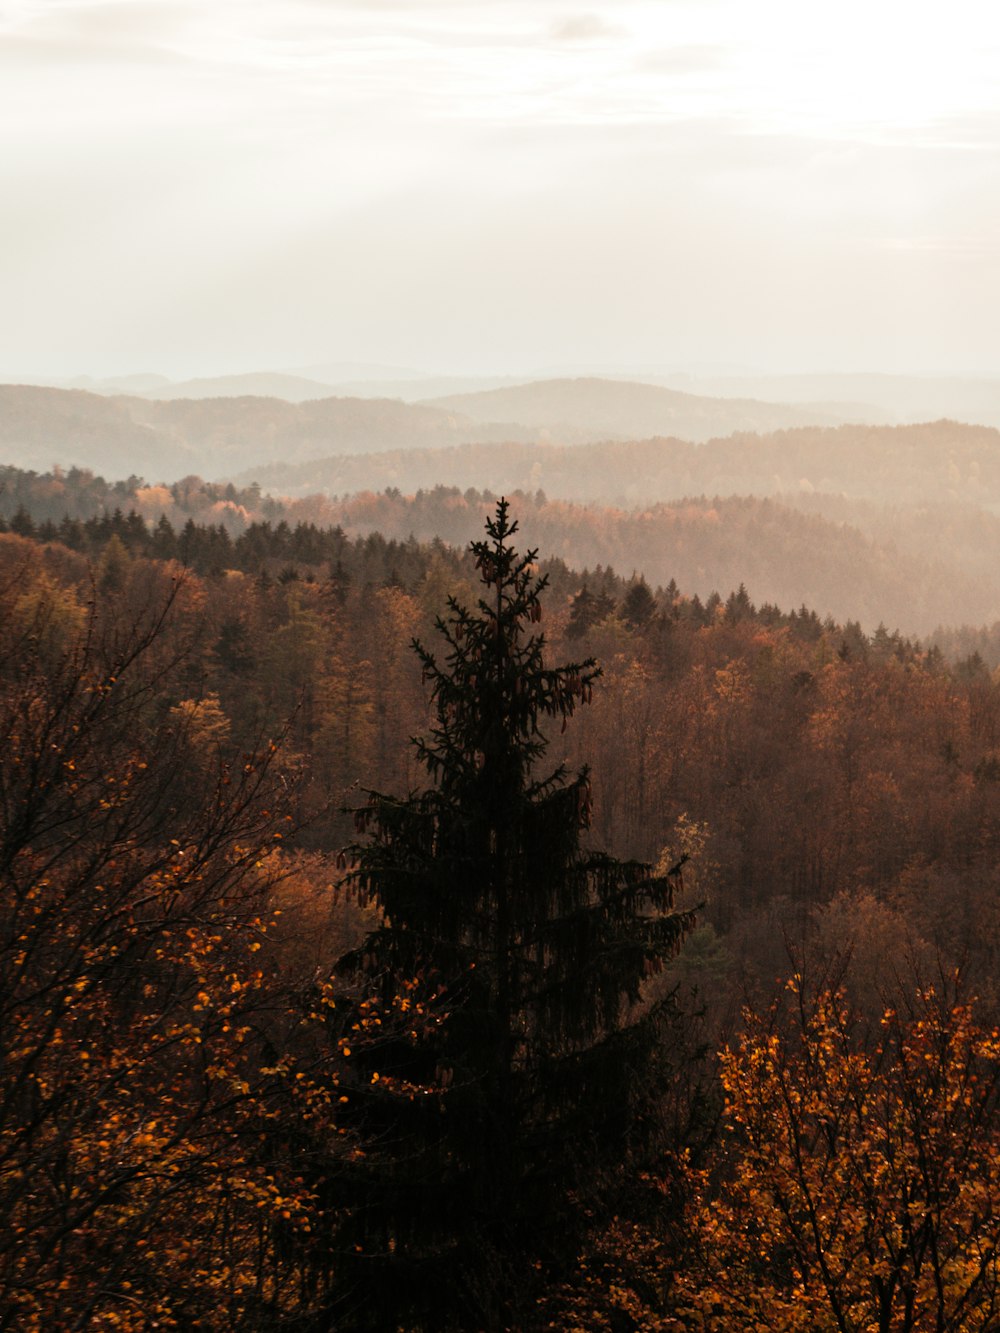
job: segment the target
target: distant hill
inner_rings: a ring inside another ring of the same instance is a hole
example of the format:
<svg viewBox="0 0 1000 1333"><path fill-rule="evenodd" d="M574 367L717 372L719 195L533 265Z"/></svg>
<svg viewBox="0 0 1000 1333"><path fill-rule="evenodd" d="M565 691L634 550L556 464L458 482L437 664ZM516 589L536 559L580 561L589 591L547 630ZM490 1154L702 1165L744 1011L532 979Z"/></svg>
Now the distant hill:
<svg viewBox="0 0 1000 1333"><path fill-rule="evenodd" d="M398 398L406 402L438 402L444 400L472 418L538 424L532 405L522 401L520 416L502 400L482 408L473 403L458 404L459 396L503 389L519 390L519 398L532 385L621 385L626 388L665 389L697 399L724 400L728 415L740 404L779 406L806 414L802 418L759 424L758 418L733 427L729 417L710 434L725 435L736 429L769 430L807 421L815 423L864 422L870 424L903 424L948 418L967 423L1000 427L1000 377L856 373L761 374L739 369L672 372L653 367L631 371L568 371L553 369L532 374L450 375L375 363L323 362L307 366L173 381L161 374L145 373L110 377L34 378L22 382L110 395L131 394L161 398L223 396L273 396L296 402L318 397ZM603 424L603 435L618 438L671 433L688 439L705 438L661 417L665 401L647 397L643 410L658 413L651 424L635 420L623 434L620 410L615 406ZM556 402L563 428L588 429L600 416L581 422L574 406ZM538 416L541 426L550 428L557 414L547 407ZM595 394L585 410L598 413L604 410Z"/></svg>
<svg viewBox="0 0 1000 1333"><path fill-rule="evenodd" d="M377 397L399 398L405 402L423 402L461 393L469 393L523 383L522 377L508 376L424 376L417 378L368 380L364 379L342 380L331 382L329 392L338 396Z"/></svg>
<svg viewBox="0 0 1000 1333"><path fill-rule="evenodd" d="M382 398L399 399L405 402L420 402L444 395L499 387L520 382L513 378L493 377L435 377L411 375L396 379L358 379L326 381L287 373L261 372L171 382L162 379L151 385L121 386L113 392L137 392L148 398L163 400L253 396L273 397L292 402L300 402L331 397ZM94 391L105 392L105 387L95 387Z"/></svg>
<svg viewBox="0 0 1000 1333"><path fill-rule="evenodd" d="M155 389L168 387L171 382L167 376L151 373L142 373L103 378L84 375L69 377L22 377L0 373L0 384L18 385L42 388L75 389L104 396L127 394L139 395Z"/></svg>
<svg viewBox="0 0 1000 1333"><path fill-rule="evenodd" d="M726 398L752 397L794 404L829 402L836 411L838 405L869 403L870 410L902 423L951 418L968 423L1000 427L1000 377L982 377L895 375L867 373L843 374L816 373L792 375L694 375L678 374L652 378L654 382L691 393ZM879 420L863 410L859 419Z"/></svg>
<svg viewBox="0 0 1000 1333"><path fill-rule="evenodd" d="M321 490L331 495L392 486L408 492L442 483L462 487L487 487L494 491L542 489L550 496L582 501L600 500L626 505L678 499L692 495L829 493L892 504L952 502L1000 507L1000 430L945 421L898 427L842 426L838 428L808 427L762 435L740 434L695 445L675 437L565 447L540 444L469 445L441 450L395 451L359 457L335 457L296 465L277 464L244 472L239 479L256 481L283 494L302 495Z"/></svg>
<svg viewBox="0 0 1000 1333"><path fill-rule="evenodd" d="M143 397L160 400L248 397L271 397L293 402L300 402L333 396L331 386L312 379L272 372L262 372L207 378L201 378L155 385L143 391Z"/></svg>
<svg viewBox="0 0 1000 1333"><path fill-rule="evenodd" d="M244 397L237 398L179 399L171 401L133 400L128 409L136 417L204 458L203 474L218 476L246 463L285 459L291 462L309 460L331 452L362 453L387 449L438 448L474 439L490 442L510 439L514 428L507 425L482 425L451 411L389 399L325 398L295 404L276 398Z"/></svg>
<svg viewBox="0 0 1000 1333"><path fill-rule="evenodd" d="M943 551L903 551L848 524L801 512L773 499L750 497L689 500L631 511L521 495L513 499L513 509L532 545L578 569L612 566L618 574L643 573L650 583L664 585L672 578L687 593L727 592L744 582L754 600L791 609L803 604L840 621L858 619L869 633L880 623L925 636L940 624L1000 620L1000 568L973 572ZM323 521L339 523L350 534L380 533L391 538L441 539L462 546L475 535L490 501L474 493L440 488L407 498L398 493L360 494L323 507ZM992 520L994 549L1000 549L1000 520Z"/></svg>
<svg viewBox="0 0 1000 1333"><path fill-rule="evenodd" d="M651 422L693 441L737 430L759 430L827 418L806 408L702 399L655 387L600 380L544 382L421 403L405 403L395 399L323 397L293 403L285 397L246 395L232 397L215 394L212 382L199 382L196 397L173 398L162 385L150 397L120 395L109 398L81 391L31 386L0 386L0 461L34 469L57 463L82 466L120 475L142 470L167 481L192 471L215 477L278 462L294 464L329 456L483 443L552 441L569 444L650 434ZM313 394L313 384L299 380L296 389Z"/></svg>
<svg viewBox="0 0 1000 1333"><path fill-rule="evenodd" d="M805 605L842 622L855 618L870 632L881 622L924 637L941 624L980 624L1000 619L1000 517L955 506L884 510L832 497L801 497L821 510L806 513L783 501L757 497L699 498L629 510L598 504L584 505L517 492L508 496L528 542L601 580L610 567L625 578L642 571L653 586L672 580L687 594L727 593L744 582L753 599L789 610ZM460 549L476 534L494 499L482 490L433 487L408 498L398 491L364 492L339 501L316 495L294 500L273 500L253 486L242 489L189 476L172 486L145 486L138 477L108 483L88 472L37 473L0 465L0 518L24 535L33 523L49 525L48 538L78 543L118 529L134 536L134 527L120 516L134 509L151 529L164 516L178 533L188 522L225 528L231 540L265 519L273 538L277 522L344 530L357 537L377 533L408 548L410 537L442 539ZM307 536L297 548L315 552L319 545ZM326 559L314 554L299 557L311 561Z"/></svg>
<svg viewBox="0 0 1000 1333"><path fill-rule="evenodd" d="M181 476L198 469L201 459L182 440L169 440L152 424L135 418L129 404L145 407L144 400L103 396L81 390L68 390L45 387L0 385L0 460L25 468L44 470L56 464L86 468L125 478L132 474Z"/></svg>
<svg viewBox="0 0 1000 1333"><path fill-rule="evenodd" d="M554 438L568 442L584 438L634 439L657 435L671 435L697 442L738 431L768 431L808 424L840 424L846 414L813 405L790 406L780 403L741 399L708 398L648 384L602 378L578 378L537 381L474 393L457 394L428 400L428 405L462 413L476 421L515 421L521 425L547 431Z"/></svg>
<svg viewBox="0 0 1000 1333"><path fill-rule="evenodd" d="M133 394L144 394L169 385L170 381L167 377L152 373L141 373L100 379L94 379L88 376L78 377L69 382L53 384L53 387L76 388L106 395Z"/></svg>
<svg viewBox="0 0 1000 1333"><path fill-rule="evenodd" d="M966 504L884 506L845 497L805 493L775 499L755 497L695 498L628 509L600 504L578 504L508 489L508 496L530 542L578 567L610 566L626 577L639 570L655 585L675 580L682 590L702 596L746 584L754 599L791 609L804 604L841 621L858 619L871 631L881 622L924 637L940 624L979 624L1000 619L1000 516ZM191 518L198 524L222 525L233 539L254 523L303 523L326 529L341 527L360 537L375 532L406 544L411 534L465 546L493 504L482 489L434 486L407 497L397 489L362 492L338 501L318 494L277 501L253 485L242 488L189 476L172 486L146 485L137 476L108 483L86 471L36 472L0 465L0 518L24 534L23 509L36 523L51 525L48 537L80 542L84 534L64 529L64 521L106 522L115 510L136 510L150 527L165 516L178 533ZM310 538L303 549L316 549Z"/></svg>
<svg viewBox="0 0 1000 1333"><path fill-rule="evenodd" d="M162 400L125 396L107 397L82 391L19 385L0 385L0 462L42 470L55 464L84 467L118 477L138 473L170 481L192 472L215 477L282 458L295 463L330 454L419 447L439 448L466 440L496 441L516 437L516 427L479 424L450 411L384 399L328 398L296 404L277 398L246 397Z"/></svg>
<svg viewBox="0 0 1000 1333"><path fill-rule="evenodd" d="M363 362L325 361L285 370L283 373L331 384L357 380L365 382L390 380L419 381L427 377L425 372L412 367Z"/></svg>

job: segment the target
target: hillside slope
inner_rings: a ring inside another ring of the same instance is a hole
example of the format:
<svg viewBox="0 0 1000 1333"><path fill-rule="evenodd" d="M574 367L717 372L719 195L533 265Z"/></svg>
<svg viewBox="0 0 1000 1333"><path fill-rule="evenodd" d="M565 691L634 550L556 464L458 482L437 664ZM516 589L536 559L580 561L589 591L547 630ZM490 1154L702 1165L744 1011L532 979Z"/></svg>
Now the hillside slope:
<svg viewBox="0 0 1000 1333"><path fill-rule="evenodd" d="M71 464L120 475L141 471L172 480L193 471L217 476L276 463L298 463L328 456L479 443L555 441L568 444L630 438L666 429L692 440L743 429L757 430L827 418L808 409L701 399L649 386L600 381L556 381L420 404L388 399L320 396L324 386L282 378L283 385L308 400L296 402L277 396L211 396L211 381L181 386L196 396L173 398L169 389L156 389L157 397L107 396L75 390L19 385L0 386L0 460L23 468ZM252 375L249 384L268 382Z"/></svg>
<svg viewBox="0 0 1000 1333"><path fill-rule="evenodd" d="M272 397L291 402L299 402L334 396L331 386L320 381L301 376L272 372L261 372L204 378L197 378L154 386L142 392L142 396L153 400L170 401L183 398L190 399L244 397Z"/></svg>
<svg viewBox="0 0 1000 1333"><path fill-rule="evenodd" d="M21 385L0 385L0 461L24 468L43 469L55 464L83 467L117 476L141 473L170 481L194 472L215 476L281 459L298 462L332 454L419 447L442 447L472 439L489 440L516 438L514 427L479 425L451 411L381 399L327 398L296 404L277 398L255 397L155 400L123 395L109 397L83 391Z"/></svg>
<svg viewBox="0 0 1000 1333"><path fill-rule="evenodd" d="M655 382L696 394L724 397L751 397L790 403L812 403L822 399L834 404L867 402L901 423L948 417L971 423L1000 427L1000 377L858 373L807 373L779 375L667 375L654 378Z"/></svg>
<svg viewBox="0 0 1000 1333"><path fill-rule="evenodd" d="M517 514L544 536L549 549L576 566L611 565L625 577L639 571L655 584L675 580L682 589L704 597L716 590L724 594L745 582L754 598L789 608L806 604L842 620L857 619L873 630L881 620L910 634L925 634L939 624L982 623L1000 617L1000 516L964 505L887 507L818 493L776 499L745 497L652 504L636 509L548 500L538 491L509 492ZM462 546L492 502L481 490L434 487L407 498L397 488L337 500L318 494L280 501L252 485L243 489L190 477L171 486L145 485L136 477L111 483L84 471L41 474L0 465L0 526L78 544L116 531L132 542L138 529L158 533L161 518L180 533L190 520L232 540L264 523L304 524L315 533L343 528L362 536L379 531L405 544L413 533ZM219 569L226 568L226 542L210 545Z"/></svg>
<svg viewBox="0 0 1000 1333"><path fill-rule="evenodd" d="M1000 431L946 421L899 427L851 425L836 428L806 427L763 435L740 434L698 445L672 437L566 447L519 443L482 447L473 444L444 450L396 451L359 458L335 457L298 465L276 464L243 474L287 495L320 490L333 494L395 486L407 492L437 484L505 490L541 488L551 495L574 500L605 500L625 505L675 499L694 494L776 494L820 491L893 504L951 501L1000 507Z"/></svg>
<svg viewBox="0 0 1000 1333"><path fill-rule="evenodd" d="M1000 570L967 569L940 552L903 551L848 524L798 510L773 499L749 497L689 500L632 510L548 500L537 494L516 496L514 509L541 549L576 568L613 567L618 574L642 573L652 585L675 581L683 591L705 597L716 590L724 594L744 583L756 602L770 602L787 610L804 604L839 621L858 620L870 632L881 622L910 634L927 635L938 625L963 621L982 623L1000 618ZM491 500L479 494L441 488L406 498L397 492L359 495L323 504L322 518L355 535L376 531L392 538L441 539L461 546L475 533ZM292 514L310 515L312 501L291 506Z"/></svg>
<svg viewBox="0 0 1000 1333"><path fill-rule="evenodd" d="M796 406L745 399L726 399L705 397L648 384L600 378L540 380L514 386L431 399L429 405L461 413L478 421L515 421L525 426L548 430L552 435L567 440L583 431L589 439L627 439L666 434L697 442L737 431L770 431L803 424L836 424L845 420L845 413L810 404Z"/></svg>

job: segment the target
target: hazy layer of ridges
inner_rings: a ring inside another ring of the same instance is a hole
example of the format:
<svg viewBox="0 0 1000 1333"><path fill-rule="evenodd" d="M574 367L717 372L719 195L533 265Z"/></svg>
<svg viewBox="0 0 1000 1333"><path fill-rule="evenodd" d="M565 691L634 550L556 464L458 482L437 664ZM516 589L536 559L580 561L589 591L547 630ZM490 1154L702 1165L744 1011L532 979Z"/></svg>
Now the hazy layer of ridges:
<svg viewBox="0 0 1000 1333"><path fill-rule="evenodd" d="M848 524L798 510L774 499L754 497L698 498L632 510L523 496L515 500L514 509L532 545L576 568L611 565L620 575L641 572L651 584L665 584L672 578L687 593L727 592L744 582L756 602L768 601L787 609L803 605L841 621L856 619L870 632L880 621L914 634L927 634L940 624L962 620L984 623L1000 617L1000 576L996 569L972 571L934 549L902 551L891 541L878 539ZM407 497L397 494L357 495L332 504L325 514L353 534L376 532L401 539L438 537L460 546L470 540L486 504L477 494L437 491ZM1000 521L989 516L993 530L993 549L1000 552Z"/></svg>
<svg viewBox="0 0 1000 1333"><path fill-rule="evenodd" d="M341 454L360 454L394 449L437 448L468 442L535 441L546 438L569 444L609 438L626 439L649 432L649 422L657 422L656 430L695 440L744 428L756 429L816 419L816 413L774 405L713 402L665 390L610 381L580 380L522 386L521 390L495 390L489 401L498 414L490 419L474 418L448 399L432 405L388 399L322 397L296 403L277 397L142 398L131 395L106 397L81 391L29 386L0 386L0 447L6 460L23 467L77 465L117 474L143 470L171 480L192 471L215 476L276 462L294 463ZM502 414L508 392L521 395L509 406L523 416ZM482 413L482 395L473 395Z"/></svg>
<svg viewBox="0 0 1000 1333"><path fill-rule="evenodd" d="M771 430L807 423L835 424L844 420L843 415L810 405L796 406L745 399L715 399L643 383L590 377L533 381L519 385L429 400L429 405L459 412L479 422L509 420L566 437L585 430L589 437L636 438L657 434L670 434L697 441L740 430Z"/></svg>
<svg viewBox="0 0 1000 1333"><path fill-rule="evenodd" d="M884 422L901 424L947 417L966 422L1000 427L1000 376L886 374L878 372L769 374L740 371L673 372L648 367L630 372L620 371L542 371L532 374L433 374L411 368L348 362L328 362L302 367L176 380L154 373L123 375L100 379L88 376L17 381L41 386L80 389L100 394L134 394L152 398L274 396L297 402L320 396L400 399L406 402L434 402L489 390L512 389L540 383L614 383L665 388L703 399L749 401L808 409L811 420Z"/></svg>
<svg viewBox="0 0 1000 1333"><path fill-rule="evenodd" d="M304 377L271 372L204 378L198 378L158 385L143 392L143 397L164 401L191 399L250 397L272 397L294 403L335 396L332 387L325 383Z"/></svg>
<svg viewBox="0 0 1000 1333"><path fill-rule="evenodd" d="M106 397L82 391L0 384L0 458L15 465L38 469L57 465L85 467L115 476L143 472L169 481L193 472L212 476L281 459L296 462L341 452L358 453L402 447L440 447L474 438L482 440L506 439L517 433L511 426L484 426L445 410L381 399L327 398L296 404L278 398L254 397L156 400L127 396Z"/></svg>
<svg viewBox="0 0 1000 1333"><path fill-rule="evenodd" d="M165 439L162 432L130 410L130 405L146 406L141 399L103 396L84 391L20 385L0 385L0 449L4 461L41 471L55 464L88 468L114 475L157 474L167 461L171 477L196 470L201 459L182 439Z"/></svg>
<svg viewBox="0 0 1000 1333"><path fill-rule="evenodd" d="M566 447L509 443L501 447L470 445L445 450L395 451L360 458L340 456L296 466L281 464L246 471L240 476L292 496L320 490L332 495L395 486L406 492L440 484L489 488L494 491L544 489L549 495L578 500L605 500L626 504L675 499L692 494L779 494L787 492L833 492L890 503L954 500L1000 507L1000 433L996 429L941 421L907 426L806 427L766 434L740 434L696 445L673 437Z"/></svg>
<svg viewBox="0 0 1000 1333"><path fill-rule="evenodd" d="M626 576L636 569L656 583L674 578L683 589L705 594L747 583L754 597L787 606L805 603L843 619L859 618L871 629L880 620L921 636L940 623L982 623L997 617L1000 604L1000 516L972 504L952 503L888 506L841 495L799 492L774 499L758 497L691 498L632 507L579 503L506 489L528 533L544 532L552 550L572 563L609 563ZM223 524L233 536L265 516L326 527L342 524L357 532L377 531L404 540L414 531L464 545L491 502L480 489L433 486L407 498L397 489L363 492L338 501L319 494L264 505L257 487L239 489L190 477L174 487L144 484L136 476L113 484L86 473L40 473L0 464L0 515L10 522L21 508L59 532L63 519L89 519L134 507L150 526L165 517L179 531L191 517L199 524Z"/></svg>
<svg viewBox="0 0 1000 1333"><path fill-rule="evenodd" d="M655 377L655 382L696 394L727 398L753 397L790 403L868 403L902 423L949 417L972 423L1000 427L1000 377L866 373L816 373L773 375L692 375L678 374Z"/></svg>

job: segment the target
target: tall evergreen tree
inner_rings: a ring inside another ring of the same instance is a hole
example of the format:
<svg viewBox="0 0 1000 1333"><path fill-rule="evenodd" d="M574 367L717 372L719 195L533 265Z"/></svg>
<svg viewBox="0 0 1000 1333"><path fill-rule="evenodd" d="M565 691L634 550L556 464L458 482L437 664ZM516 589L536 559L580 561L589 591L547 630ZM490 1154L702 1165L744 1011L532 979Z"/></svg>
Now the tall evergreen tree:
<svg viewBox="0 0 1000 1333"><path fill-rule="evenodd" d="M650 624L657 610L656 601L644 578L640 577L632 583L622 603L621 614L626 625L632 629L642 629Z"/></svg>
<svg viewBox="0 0 1000 1333"><path fill-rule="evenodd" d="M613 613L615 609L614 599L605 593L593 594L585 583L579 593L573 598L566 632L567 638L574 639L583 637L596 625Z"/></svg>
<svg viewBox="0 0 1000 1333"><path fill-rule="evenodd" d="M548 667L538 624L545 578L535 577L536 551L519 555L510 542L517 529L502 499L472 552L485 591L473 611L452 600L437 629L445 644L443 660L415 641L437 712L430 737L414 742L433 785L403 798L372 793L357 822L370 836L354 847L353 881L361 897L381 909L381 922L354 958L363 975L390 1000L404 979L417 977L438 994L443 1016L429 1045L377 1047L379 1068L360 1075L369 1141L348 1252L358 1260L341 1270L352 1291L353 1321L365 1327L523 1327L528 1275L575 1257L574 1206L607 1168L621 1165L648 1125L670 996L653 1003L643 983L678 946L693 916L672 906L679 870L657 877L646 864L620 861L581 845L591 806L588 775L543 767L547 743L540 728L546 718L564 721L589 697L599 670L593 660Z"/></svg>

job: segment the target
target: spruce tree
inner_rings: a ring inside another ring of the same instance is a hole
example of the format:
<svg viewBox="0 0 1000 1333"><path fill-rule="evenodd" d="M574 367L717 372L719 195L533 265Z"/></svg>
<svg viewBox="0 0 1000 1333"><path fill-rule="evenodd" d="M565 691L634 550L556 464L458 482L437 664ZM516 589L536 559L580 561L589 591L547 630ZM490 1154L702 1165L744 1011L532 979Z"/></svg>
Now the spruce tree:
<svg viewBox="0 0 1000 1333"><path fill-rule="evenodd" d="M672 906L679 870L657 877L646 864L615 859L583 845L591 807L589 773L545 768L545 721L562 725L589 697L600 670L592 659L554 667L546 663L539 598L547 579L535 577L536 551L518 554L510 542L518 527L502 499L472 550L484 591L473 611L450 599L447 618L437 620L440 656L414 641L436 708L436 722L428 737L414 742L432 785L401 798L372 793L356 821L368 836L354 845L352 881L362 899L380 908L380 923L351 961L388 1004L413 977L437 999L440 1019L429 1040L377 1044L358 1074L359 1128L366 1139L352 1226L342 1238L338 1326L429 1328L525 1327L532 1278L576 1257L574 1221L604 1171L619 1169L649 1126L670 996L655 1003L644 994L644 982L676 948L692 924L692 913Z"/></svg>
<svg viewBox="0 0 1000 1333"><path fill-rule="evenodd" d="M585 583L583 588L573 599L566 631L567 638L574 639L580 638L589 633L592 628L613 613L615 609L614 599L605 593L593 594Z"/></svg>
<svg viewBox="0 0 1000 1333"><path fill-rule="evenodd" d="M652 621L657 609L655 597L642 577L632 583L621 605L621 615L626 625L632 629L643 629Z"/></svg>

